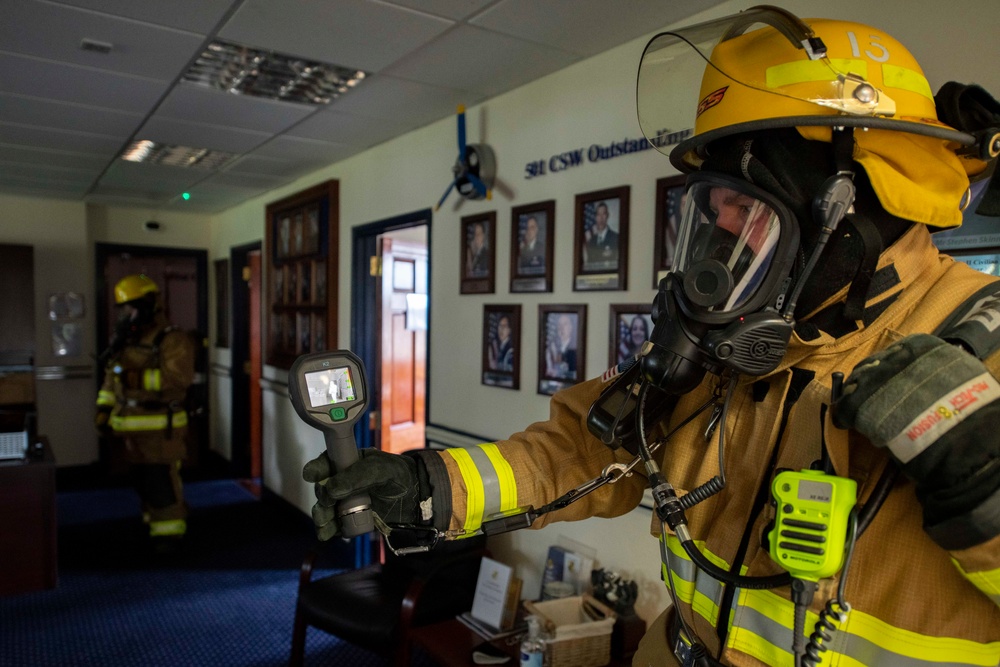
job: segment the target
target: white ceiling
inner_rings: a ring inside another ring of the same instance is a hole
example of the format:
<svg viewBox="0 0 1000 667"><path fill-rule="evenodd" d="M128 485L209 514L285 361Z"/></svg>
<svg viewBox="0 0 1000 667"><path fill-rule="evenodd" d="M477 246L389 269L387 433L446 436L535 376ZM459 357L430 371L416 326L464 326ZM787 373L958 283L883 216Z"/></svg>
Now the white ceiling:
<svg viewBox="0 0 1000 667"><path fill-rule="evenodd" d="M710 0L3 0L0 27L0 192L92 202L214 213L273 189L311 171L453 114L458 104L473 105L721 2ZM369 72L357 89L321 108L235 95L179 81L190 62L215 38ZM239 157L215 171L133 163L116 158L127 145L139 139L236 153ZM80 48L84 38L114 45L107 55ZM185 190L193 195L189 202L179 198Z"/></svg>

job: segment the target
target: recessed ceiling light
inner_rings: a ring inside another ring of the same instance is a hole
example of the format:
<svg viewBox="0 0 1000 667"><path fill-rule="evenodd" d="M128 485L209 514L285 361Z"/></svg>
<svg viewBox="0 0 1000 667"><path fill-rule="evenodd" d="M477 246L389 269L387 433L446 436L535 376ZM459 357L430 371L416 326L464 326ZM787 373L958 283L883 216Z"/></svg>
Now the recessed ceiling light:
<svg viewBox="0 0 1000 667"><path fill-rule="evenodd" d="M123 151L120 157L126 161L210 170L217 169L233 158L236 154L202 148L167 145L148 140L135 141Z"/></svg>
<svg viewBox="0 0 1000 667"><path fill-rule="evenodd" d="M364 71L308 60L294 56L256 49L225 41L213 41L183 76L184 81L233 93L257 96L275 100L315 105L326 104L357 85L367 75Z"/></svg>

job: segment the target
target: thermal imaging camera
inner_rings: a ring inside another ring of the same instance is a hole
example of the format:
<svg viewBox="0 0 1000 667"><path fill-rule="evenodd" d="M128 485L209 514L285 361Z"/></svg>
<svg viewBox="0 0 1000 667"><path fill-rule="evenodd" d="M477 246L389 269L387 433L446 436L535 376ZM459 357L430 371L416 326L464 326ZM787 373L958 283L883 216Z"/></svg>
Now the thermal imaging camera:
<svg viewBox="0 0 1000 667"><path fill-rule="evenodd" d="M301 355L291 366L288 378L289 392L292 404L301 419L324 434L327 452L336 472L344 470L359 459L354 427L371 403L364 367L360 359L347 349ZM343 536L348 538L374 531L374 524L369 494L360 493L340 501L337 506L337 513Z"/></svg>

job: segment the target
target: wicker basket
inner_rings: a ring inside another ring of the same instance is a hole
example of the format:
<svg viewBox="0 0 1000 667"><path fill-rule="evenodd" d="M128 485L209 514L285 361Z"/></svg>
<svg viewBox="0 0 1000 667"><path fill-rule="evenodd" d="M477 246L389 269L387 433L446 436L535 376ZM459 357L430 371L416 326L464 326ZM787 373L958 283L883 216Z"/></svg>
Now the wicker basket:
<svg viewBox="0 0 1000 667"><path fill-rule="evenodd" d="M610 662L611 635L615 621L615 612L589 594L540 602L524 601L527 613L538 616L544 629L548 635L546 648L549 667L603 667Z"/></svg>

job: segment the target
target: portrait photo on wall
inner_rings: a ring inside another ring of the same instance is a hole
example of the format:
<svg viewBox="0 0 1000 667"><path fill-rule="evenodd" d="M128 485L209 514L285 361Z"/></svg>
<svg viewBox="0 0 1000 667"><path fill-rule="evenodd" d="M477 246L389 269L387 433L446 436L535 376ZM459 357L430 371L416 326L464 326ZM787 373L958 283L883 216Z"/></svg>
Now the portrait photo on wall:
<svg viewBox="0 0 1000 667"><path fill-rule="evenodd" d="M511 231L510 291L514 293L529 292L551 292L553 288L552 274L554 234L555 200L541 202L512 208Z"/></svg>
<svg viewBox="0 0 1000 667"><path fill-rule="evenodd" d="M577 195L575 202L574 282L573 289L577 291L608 290L627 290L626 282L628 253L629 185L610 189Z"/></svg>
<svg viewBox="0 0 1000 667"><path fill-rule="evenodd" d="M609 367L615 366L638 354L652 331L653 325L650 302L645 304L614 304L610 305L609 360Z"/></svg>
<svg viewBox="0 0 1000 667"><path fill-rule="evenodd" d="M476 294L493 293L495 289L495 261L496 215L495 211L461 218L461 271L460 294Z"/></svg>
<svg viewBox="0 0 1000 667"><path fill-rule="evenodd" d="M538 394L551 395L561 389L577 384L585 377L585 334L587 305L583 304L574 305L540 305L539 309Z"/></svg>
<svg viewBox="0 0 1000 667"><path fill-rule="evenodd" d="M484 385L515 389L519 389L521 307L518 303L513 305L485 305L483 323L482 381Z"/></svg>
<svg viewBox="0 0 1000 667"><path fill-rule="evenodd" d="M685 176L681 175L658 179L656 183L656 202L655 223L653 288L657 287L661 279L671 270L676 248L680 218L686 197Z"/></svg>

